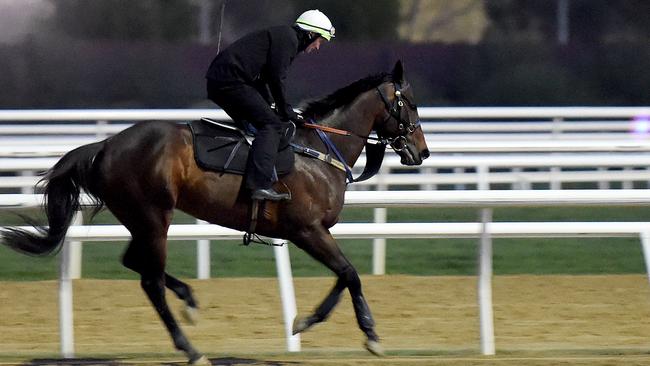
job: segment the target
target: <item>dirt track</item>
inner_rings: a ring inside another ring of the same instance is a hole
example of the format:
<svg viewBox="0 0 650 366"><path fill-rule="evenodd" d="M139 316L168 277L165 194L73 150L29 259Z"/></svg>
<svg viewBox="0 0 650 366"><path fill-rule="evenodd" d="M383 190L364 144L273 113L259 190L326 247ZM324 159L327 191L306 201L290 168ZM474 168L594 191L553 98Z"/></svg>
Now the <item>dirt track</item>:
<svg viewBox="0 0 650 366"><path fill-rule="evenodd" d="M241 356L263 354L267 358L312 365L378 364L385 365L430 364L443 365L491 364L497 360L480 358L476 278L470 277L365 276L363 280L365 293L377 322L377 330L391 358L377 361L362 352L363 337L356 325L348 295L344 297L332 317L325 323L302 335L302 346L306 359L284 354L285 343L277 279L218 279L206 281L191 281L201 305L201 322L196 326L183 325L196 347L212 357ZM499 276L494 279L494 309L497 351L505 365L569 364L576 365L618 364L619 353L627 357L625 364L650 364L650 288L644 275L617 276ZM170 360L183 358L174 353L169 338L140 289L138 281L79 280L74 283L76 353L82 357L130 358L145 355ZM0 282L0 361L54 357L59 353L57 282ZM333 283L332 278L298 278L295 282L299 313L305 314L322 299ZM548 363L547 355L562 355L562 361ZM182 305L168 293L173 308L178 309ZM220 364L245 364L224 360ZM574 363L566 363L566 357L574 358Z"/></svg>

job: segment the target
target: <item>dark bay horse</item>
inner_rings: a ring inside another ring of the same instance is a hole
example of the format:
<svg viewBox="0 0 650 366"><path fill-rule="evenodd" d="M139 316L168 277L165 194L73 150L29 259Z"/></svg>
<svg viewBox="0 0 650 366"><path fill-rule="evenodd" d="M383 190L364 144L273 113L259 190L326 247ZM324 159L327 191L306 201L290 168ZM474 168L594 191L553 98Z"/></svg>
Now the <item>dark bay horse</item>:
<svg viewBox="0 0 650 366"><path fill-rule="evenodd" d="M21 252L34 255L43 255L53 252L62 244L74 213L79 207L79 196L82 188L96 200L96 209L106 206L133 236L123 256L123 265L141 275L141 286L168 330L176 348L184 352L191 363L204 363L208 360L189 343L167 305L165 287L169 288L193 310L198 306L189 286L165 272L167 232L175 208L212 223L244 231L248 228L250 217L250 195L242 186L242 176L204 171L197 166L194 157L192 137L187 126L170 122L151 121L139 123L103 141L79 147L63 156L45 176L45 208L49 226L39 228L37 233L7 228L2 230L2 243ZM333 271L338 278L331 291L310 316L295 319L293 333L301 332L326 319L338 302L344 289L349 290L359 326L366 336L366 348L377 355L382 353L372 316L363 294L360 279L355 269L342 253L329 230L337 221L343 206L347 173L321 161L298 155L292 172L280 178L274 187L279 191L289 191L293 199L282 202L266 202L257 224L257 232L264 236L287 239ZM348 136L331 134L331 139L347 165L353 166L360 155L367 139L373 130L397 152L405 165L419 165L429 154L419 121L410 86L405 80L401 62L397 62L392 72L367 77L337 91L323 99L309 103L304 110L304 115L326 126L351 132ZM294 142L322 151L328 151L313 129L299 129L294 138Z"/></svg>

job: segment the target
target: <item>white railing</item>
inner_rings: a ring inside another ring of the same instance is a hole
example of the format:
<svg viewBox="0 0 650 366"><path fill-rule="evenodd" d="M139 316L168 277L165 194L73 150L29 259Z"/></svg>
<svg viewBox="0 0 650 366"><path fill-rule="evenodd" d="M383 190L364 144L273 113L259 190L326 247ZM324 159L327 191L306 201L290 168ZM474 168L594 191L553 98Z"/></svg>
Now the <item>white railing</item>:
<svg viewBox="0 0 650 366"><path fill-rule="evenodd" d="M646 140L628 139L582 140L533 140L493 141L488 139L480 141L427 141L428 148L432 154L455 153L506 153L537 152L541 153L562 152L650 152L650 139ZM82 145L93 142L98 140L90 138L79 138L64 144L51 144L46 140L35 140L21 144L12 143L0 146L0 157L59 157L71 150Z"/></svg>
<svg viewBox="0 0 650 366"><path fill-rule="evenodd" d="M545 136L556 139L566 135L582 138L593 136L600 138L611 137L627 138L632 134L643 137L648 133L647 119L650 114L650 107L510 107L466 108L420 107L419 113L422 120L436 123L423 123L423 131L434 139L471 139L472 134L499 140L524 134L537 138ZM85 109L79 110L69 109L59 110L0 110L0 136L9 134L38 135L86 135L103 136L116 133L127 127L135 121L148 120L163 120L186 121L207 117L225 121L230 118L220 109ZM75 122L92 120L95 124L33 124L39 121ZM116 124L116 120L129 123Z"/></svg>
<svg viewBox="0 0 650 366"><path fill-rule="evenodd" d="M621 182L622 188L633 188L638 181L644 188L650 180L650 140L646 141L643 135L625 134L636 129L633 120L647 116L650 107L620 108L570 107L565 108L546 107L542 108L419 108L422 119L521 119L525 121L443 122L423 123L425 130L435 132L430 139L441 133L442 138L429 142L430 149L434 154L419 167L419 174L398 174L405 168L393 152L387 155L381 174L368 181L352 185L351 189L367 189L370 184L384 189L396 185L416 186L421 189L431 189L447 183L457 189L467 184L490 189L492 184L505 183L514 188L528 189L535 183L547 183L550 189L560 189L565 182L596 182L600 188L608 188L611 182ZM91 142L117 132L131 124L113 124L108 122L146 119L191 120L206 116L217 119L228 119L224 111L213 109L190 110L0 110L0 121L13 121L14 125L0 125L8 133L54 133L60 127L61 136L34 139L33 136L7 136L0 145L0 156L22 156L26 158L0 158L0 171L21 172L21 176L0 176L0 188L19 188L28 193L39 179L33 173L50 168L59 156L79 145ZM521 131L541 133L554 138L546 139L496 141L494 131L522 137ZM92 125L78 125L64 124L50 125L14 124L44 120L55 121L97 121ZM590 132L599 138L578 141L555 137L568 136L567 131ZM602 129L624 134L628 139L600 139ZM378 255L372 271L378 274L383 273L382 255ZM205 263L200 266L200 279L209 277ZM473 132L477 134L462 134L462 141L449 141L450 135L460 139L458 132ZM468 136L483 136L481 141L465 140ZM613 119L618 121L584 121L584 119ZM376 209L378 223L382 216L381 209ZM440 173L438 169L454 169L449 173ZM363 166L366 158L362 156L357 165ZM525 171L532 167L543 171ZM492 171L506 167L509 171ZM581 171L565 170L580 167ZM613 155L604 151L617 151ZM541 122L532 119L548 119ZM199 247L205 249L205 241Z"/></svg>
<svg viewBox="0 0 650 366"><path fill-rule="evenodd" d="M425 120L432 119L472 119L476 120L495 119L515 119L520 120L543 119L549 120L560 119L620 119L647 118L650 114L650 106L630 107L586 107L419 107L418 111L421 119ZM224 111L216 109L76 109L24 110L2 110L0 114L0 120L11 121L126 121L154 119L175 120L189 120L204 117L219 119L224 119L228 118Z"/></svg>
<svg viewBox="0 0 650 366"><path fill-rule="evenodd" d="M416 167L420 173L416 174L404 174L399 172L415 167L402 166L396 155L391 154L386 157L380 174L366 182L355 183L351 188L382 184L387 186L398 185L416 185L420 186L446 184L482 184L484 179L488 184L497 183L515 183L523 187L532 183L551 183L551 188L560 189L563 182L597 182L618 181L622 182L641 181L650 181L650 154L642 153L568 153L560 154L530 153L518 153L516 154L473 154L451 155L443 154L433 155L420 166ZM17 177L5 176L0 177L0 187L31 187L39 179L33 176L33 171L45 171L54 165L59 158L0 158L0 171L13 172L30 172L30 176ZM363 155L356 164L360 167L366 165ZM456 170L444 173L437 171L440 169ZM533 168L538 171L524 171L523 168ZM581 167L581 171L567 170ZM508 171L494 171L508 168ZM473 170L466 173L465 169ZM354 170L360 172L360 168Z"/></svg>
<svg viewBox="0 0 650 366"><path fill-rule="evenodd" d="M338 224L330 230L336 238L377 238L480 237L479 274L479 290L481 349L483 354L489 355L495 353L492 307L491 283L492 271L492 237L569 236L640 236L647 268L650 261L650 222L618 222L540 223L491 223L491 207L544 206L610 206L629 206L650 205L650 190L534 190L530 191L394 191L346 192L346 206L365 207L468 207L482 208L481 223L437 223ZM62 276L60 280L60 312L62 352L64 357L72 357L74 353L72 326L72 288L69 273L70 257L69 242L79 240L125 240L130 236L124 227L117 225L99 225L95 226L72 226L69 230L62 257ZM299 338L291 335L291 325L296 313L295 299L289 299L287 294L294 294L287 246L275 249L278 262L278 274L280 283L288 351L300 350ZM212 225L172 225L168 231L169 240L206 238L211 239L233 239L242 237L240 232ZM34 195L21 195L8 197L0 194L0 205L32 204L43 199Z"/></svg>
<svg viewBox="0 0 650 366"><path fill-rule="evenodd" d="M419 111L422 119L426 121L423 125L432 152L488 152L543 151L650 151L649 124L650 107L559 107L455 108L421 107ZM187 121L207 117L222 120L230 118L220 109L89 109L71 110L0 110L0 156L59 156L77 146L114 134L131 125L134 121L153 120ZM42 121L59 122L55 124L33 123ZM69 123L89 120L90 124ZM34 138L47 135L47 138Z"/></svg>

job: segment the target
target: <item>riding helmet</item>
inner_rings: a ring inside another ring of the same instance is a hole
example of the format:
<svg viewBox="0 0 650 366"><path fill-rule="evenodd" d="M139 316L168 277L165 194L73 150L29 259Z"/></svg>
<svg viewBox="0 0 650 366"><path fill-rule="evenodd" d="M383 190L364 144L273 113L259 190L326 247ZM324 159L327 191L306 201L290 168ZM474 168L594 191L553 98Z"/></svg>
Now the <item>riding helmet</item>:
<svg viewBox="0 0 650 366"><path fill-rule="evenodd" d="M335 37L335 30L329 18L319 10L308 10L300 15L295 22L296 26L303 30L316 33L329 41L331 38Z"/></svg>

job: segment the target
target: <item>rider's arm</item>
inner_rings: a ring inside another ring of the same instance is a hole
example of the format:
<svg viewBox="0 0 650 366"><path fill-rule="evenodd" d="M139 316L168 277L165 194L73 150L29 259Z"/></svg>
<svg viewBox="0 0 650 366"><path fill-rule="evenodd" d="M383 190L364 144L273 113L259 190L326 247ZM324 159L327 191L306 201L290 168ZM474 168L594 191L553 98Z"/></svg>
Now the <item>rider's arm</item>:
<svg viewBox="0 0 650 366"><path fill-rule="evenodd" d="M270 92L267 83L262 78L255 80L253 86L264 99L267 103L269 105L273 104L274 100Z"/></svg>
<svg viewBox="0 0 650 366"><path fill-rule="evenodd" d="M275 102L278 112L283 119L288 120L292 120L296 118L296 114L286 100L284 83L290 63L297 53L297 39L288 33L279 33L271 34L271 41L267 64L268 66L268 85L272 96Z"/></svg>

